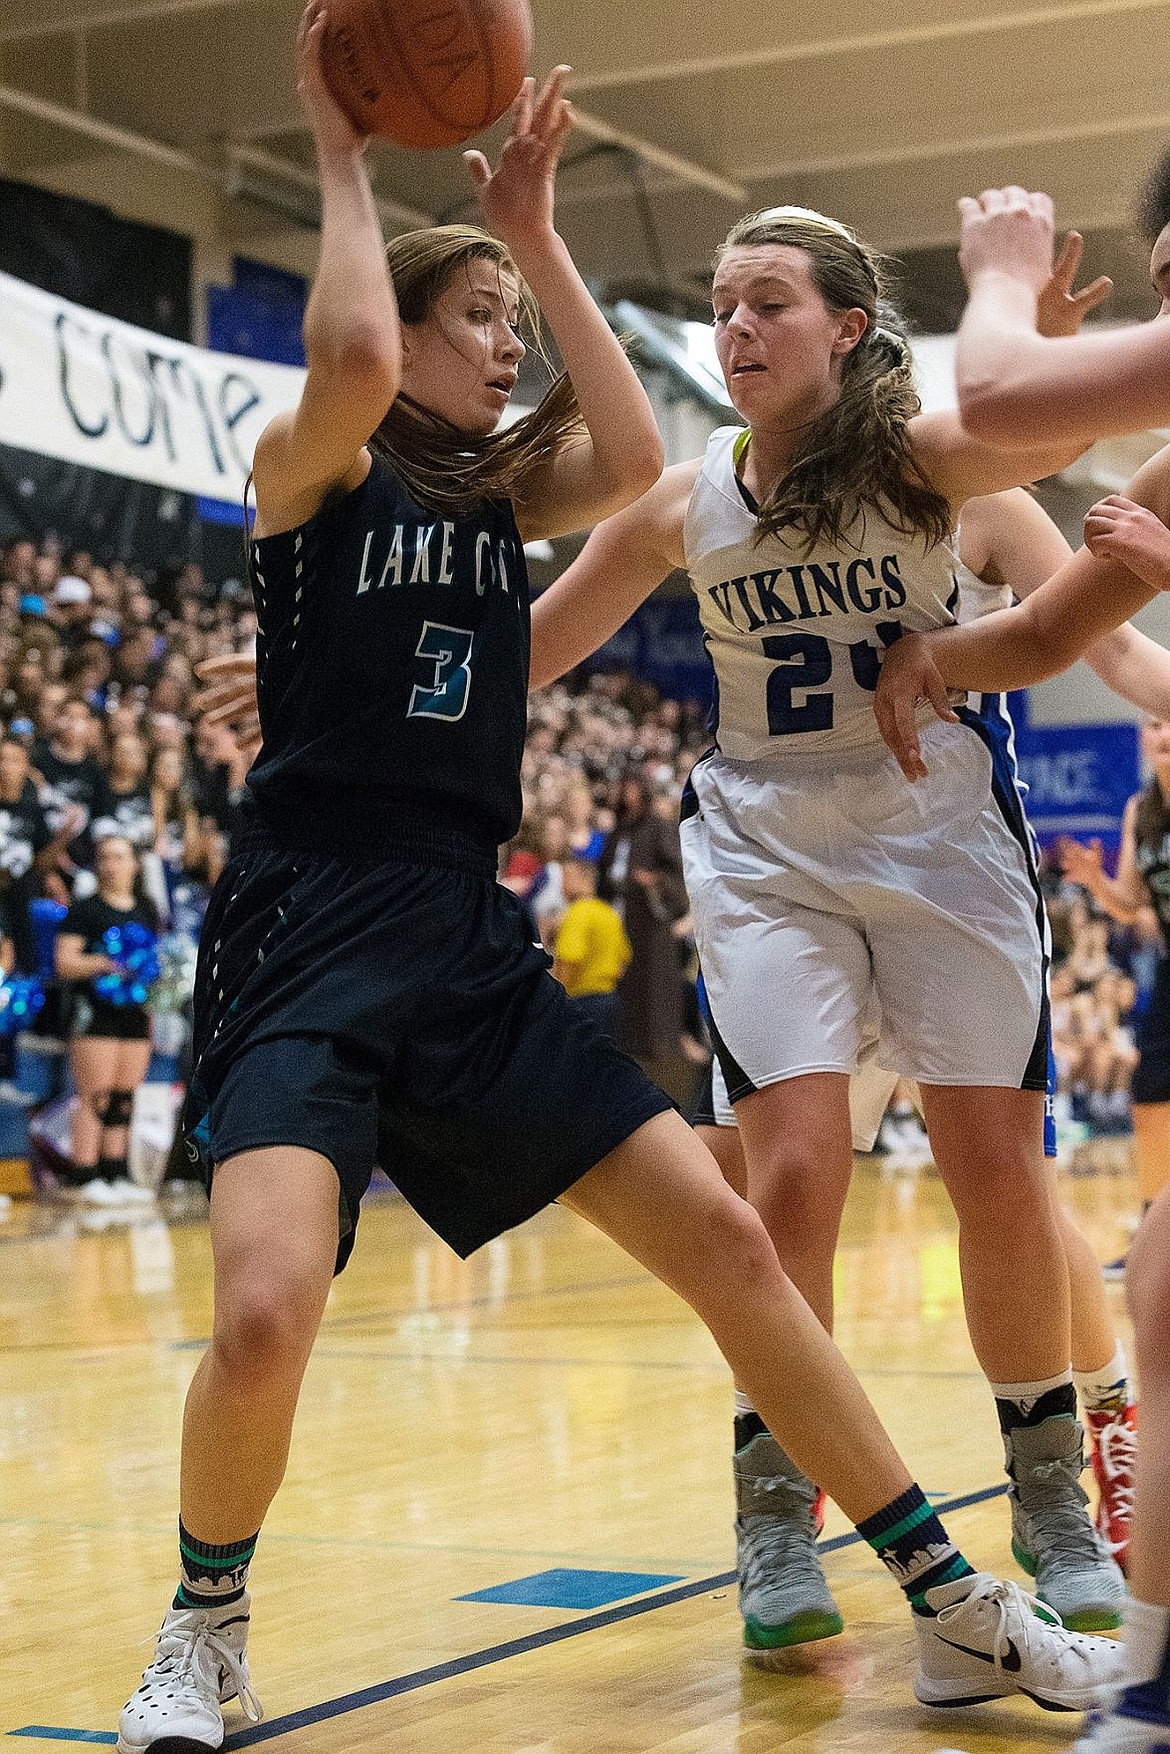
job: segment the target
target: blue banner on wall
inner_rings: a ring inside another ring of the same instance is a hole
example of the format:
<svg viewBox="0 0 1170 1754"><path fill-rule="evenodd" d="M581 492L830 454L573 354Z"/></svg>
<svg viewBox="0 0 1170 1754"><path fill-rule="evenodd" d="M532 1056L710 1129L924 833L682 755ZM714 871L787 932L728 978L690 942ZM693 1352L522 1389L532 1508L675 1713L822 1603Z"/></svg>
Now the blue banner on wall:
<svg viewBox="0 0 1170 1754"><path fill-rule="evenodd" d="M680 700L699 700L706 708L713 694L713 673L705 651L696 602L690 594L684 597L653 599L643 604L623 627L582 666L588 671L627 669L657 687L665 697Z"/></svg>
<svg viewBox="0 0 1170 1754"><path fill-rule="evenodd" d="M1034 726L1016 720L1016 746L1021 775L1028 788L1025 810L1041 845L1047 845L1063 835L1082 840L1100 839L1112 862L1120 841L1121 821L1126 802L1141 786L1138 728L1134 725Z"/></svg>

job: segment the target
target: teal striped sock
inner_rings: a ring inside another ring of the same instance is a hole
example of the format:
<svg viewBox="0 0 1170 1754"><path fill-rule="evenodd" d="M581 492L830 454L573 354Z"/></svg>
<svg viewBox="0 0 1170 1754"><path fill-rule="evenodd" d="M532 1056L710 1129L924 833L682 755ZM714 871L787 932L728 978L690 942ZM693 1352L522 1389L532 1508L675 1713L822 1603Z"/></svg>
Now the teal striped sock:
<svg viewBox="0 0 1170 1754"><path fill-rule="evenodd" d="M179 1520L180 1583L172 1606L176 1609L199 1609L224 1607L239 1601L244 1595L250 1563L259 1537L258 1533L246 1539L220 1544L201 1542L190 1534Z"/></svg>
<svg viewBox="0 0 1170 1754"><path fill-rule="evenodd" d="M926 1600L926 1591L975 1573L948 1535L943 1525L916 1483L876 1514L857 1525L858 1530L899 1583L914 1610L929 1616L933 1611Z"/></svg>

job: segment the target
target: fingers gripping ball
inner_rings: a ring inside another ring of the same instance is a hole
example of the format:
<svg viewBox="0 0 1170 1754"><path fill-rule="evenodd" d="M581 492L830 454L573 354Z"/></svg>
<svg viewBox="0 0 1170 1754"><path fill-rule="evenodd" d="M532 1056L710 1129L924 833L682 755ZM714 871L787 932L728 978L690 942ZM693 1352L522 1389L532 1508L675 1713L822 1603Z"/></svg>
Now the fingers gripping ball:
<svg viewBox="0 0 1170 1754"><path fill-rule="evenodd" d="M329 0L323 57L325 75L332 94L355 127L409 147L442 148L457 145L498 119L514 101L528 69L533 30L528 0Z"/></svg>

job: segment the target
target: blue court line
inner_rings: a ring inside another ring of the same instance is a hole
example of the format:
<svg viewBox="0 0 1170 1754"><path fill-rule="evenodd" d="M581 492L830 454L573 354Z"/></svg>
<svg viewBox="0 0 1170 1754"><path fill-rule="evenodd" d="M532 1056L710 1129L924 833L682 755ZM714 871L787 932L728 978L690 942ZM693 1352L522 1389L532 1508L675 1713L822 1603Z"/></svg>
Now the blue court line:
<svg viewBox="0 0 1170 1754"><path fill-rule="evenodd" d="M476 1670L487 1667L718 1589L735 1585L737 1572L732 1570L586 1615L569 1622L384 1682L231 1734L222 1745L226 1754L267 1741ZM87 1732L28 1725L6 1734L50 1740L114 1743L117 1735L109 1732ZM945 1501L933 1508L942 1516L1006 1494L1010 1484L1006 1482ZM855 1530L819 1543L822 1552L830 1552L861 1543L862 1538Z"/></svg>
<svg viewBox="0 0 1170 1754"><path fill-rule="evenodd" d="M90 1743L113 1744L117 1741L117 1732L103 1732L57 1729L44 1726L29 1726L7 1733L16 1736Z"/></svg>

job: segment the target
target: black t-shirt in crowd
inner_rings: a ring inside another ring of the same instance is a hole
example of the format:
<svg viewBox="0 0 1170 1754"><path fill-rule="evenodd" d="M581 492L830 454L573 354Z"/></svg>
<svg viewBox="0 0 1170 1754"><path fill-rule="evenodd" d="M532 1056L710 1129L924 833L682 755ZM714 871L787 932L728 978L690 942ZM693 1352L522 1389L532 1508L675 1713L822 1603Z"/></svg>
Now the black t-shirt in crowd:
<svg viewBox="0 0 1170 1754"><path fill-rule="evenodd" d="M20 798L11 804L0 799L0 889L6 905L19 969L29 973L36 969L37 958L28 906L36 892L35 857L50 841L51 833L34 785L29 779L24 785Z"/></svg>
<svg viewBox="0 0 1170 1754"><path fill-rule="evenodd" d="M515 834L521 817L520 767L525 737L530 635L528 579L523 549L510 501L489 501L459 520L425 509L390 468L376 458L363 485L327 506L300 528L252 541L249 563L258 616L258 694L264 746L247 780L251 809L276 833L315 833L365 849L377 835L416 821L445 823L491 847Z"/></svg>
<svg viewBox="0 0 1170 1754"><path fill-rule="evenodd" d="M139 852L151 850L154 845L156 834L150 791L145 787L135 788L125 792L116 791L107 783L104 793L99 803L93 824L93 835L116 834L122 836Z"/></svg>
<svg viewBox="0 0 1170 1754"><path fill-rule="evenodd" d="M34 746L32 762L45 781L41 796L50 829L54 834L59 830L70 807L77 804L85 813L85 824L68 848L68 857L77 864L92 870L94 861L93 820L98 813L107 788L106 777L95 758L86 756L75 762L58 757L46 743Z"/></svg>
<svg viewBox="0 0 1170 1754"><path fill-rule="evenodd" d="M60 927L60 935L81 936L86 954L108 954L103 939L107 930L114 925L123 930L132 920L153 933L158 933L159 923L157 911L148 899L138 900L130 910L112 907L96 893L83 900L73 903ZM124 1016L131 1012L141 1012L146 1008L130 1005L116 1006L96 994L91 981L76 983L88 996L96 1011L112 1009Z"/></svg>

